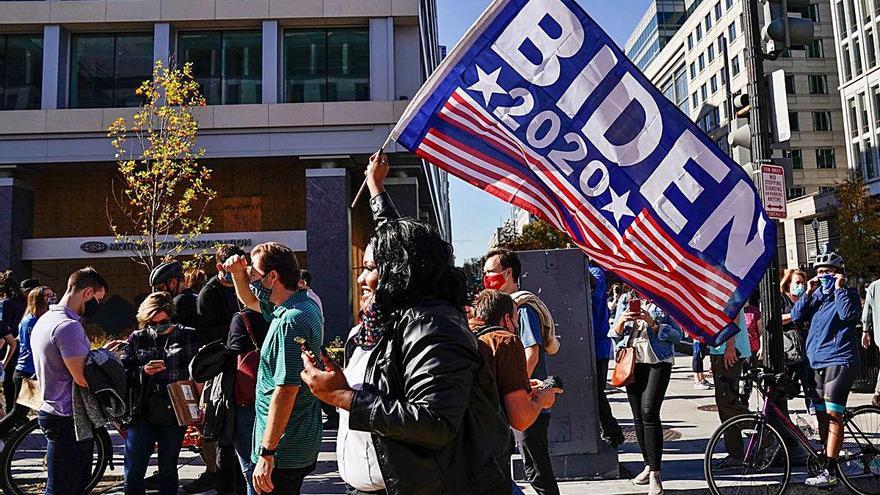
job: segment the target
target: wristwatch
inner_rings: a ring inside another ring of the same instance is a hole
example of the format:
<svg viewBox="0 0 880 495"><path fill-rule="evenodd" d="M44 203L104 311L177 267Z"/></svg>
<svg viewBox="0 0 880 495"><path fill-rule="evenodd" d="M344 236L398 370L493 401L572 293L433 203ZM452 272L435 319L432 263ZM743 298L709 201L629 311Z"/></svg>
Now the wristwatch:
<svg viewBox="0 0 880 495"><path fill-rule="evenodd" d="M265 447L261 446L259 456L262 457L275 457L277 449L269 449Z"/></svg>

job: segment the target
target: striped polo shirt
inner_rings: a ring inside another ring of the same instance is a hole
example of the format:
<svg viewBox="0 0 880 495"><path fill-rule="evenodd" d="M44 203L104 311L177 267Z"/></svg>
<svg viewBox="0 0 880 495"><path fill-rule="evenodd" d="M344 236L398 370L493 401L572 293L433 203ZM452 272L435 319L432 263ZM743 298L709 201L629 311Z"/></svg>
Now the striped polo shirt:
<svg viewBox="0 0 880 495"><path fill-rule="evenodd" d="M300 375L303 369L300 346L293 340L297 337L303 337L316 357L320 355L323 319L316 303L310 299L305 291L298 291L277 307L261 302L263 316L271 323L261 351L257 377L255 410L256 414L252 447L252 461L257 463L267 421L272 394L277 386L286 385L300 386L291 415L277 449L275 467L285 469L307 467L316 461L322 441L322 420L319 402L312 394L307 386L302 385Z"/></svg>

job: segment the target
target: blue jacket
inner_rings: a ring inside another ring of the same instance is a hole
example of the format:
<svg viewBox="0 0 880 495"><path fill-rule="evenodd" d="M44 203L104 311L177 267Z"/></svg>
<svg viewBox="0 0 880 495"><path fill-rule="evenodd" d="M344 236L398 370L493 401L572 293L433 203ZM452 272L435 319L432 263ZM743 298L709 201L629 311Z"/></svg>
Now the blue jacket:
<svg viewBox="0 0 880 495"><path fill-rule="evenodd" d="M856 327L861 313L859 296L855 288L839 288L828 294L824 294L819 288L810 295L805 295L796 302L791 311L791 319L796 322L811 322L806 345L807 355L810 365L814 369L837 365L860 366L859 349L859 337Z"/></svg>
<svg viewBox="0 0 880 495"><path fill-rule="evenodd" d="M653 351L657 358L662 361L674 356L675 350L674 346L683 339L684 333L668 316L664 311L652 303L647 308L653 319L660 325L658 332L648 331L648 339ZM624 325L625 330L622 335L617 335L613 328L610 329L608 335L614 340L617 351L628 344L632 323L628 323Z"/></svg>
<svg viewBox="0 0 880 495"><path fill-rule="evenodd" d="M592 316L592 323L595 346L595 353L596 359L612 359L612 343L608 336L610 328L609 317L609 310L606 297L607 285L604 271L598 266L590 265L589 270L593 277L595 284L592 288L591 302Z"/></svg>

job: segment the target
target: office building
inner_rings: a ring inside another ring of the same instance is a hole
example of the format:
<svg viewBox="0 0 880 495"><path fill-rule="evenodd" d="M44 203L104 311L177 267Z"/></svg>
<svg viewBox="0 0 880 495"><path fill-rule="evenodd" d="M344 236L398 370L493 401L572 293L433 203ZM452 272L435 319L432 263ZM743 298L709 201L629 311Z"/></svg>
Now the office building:
<svg viewBox="0 0 880 495"><path fill-rule="evenodd" d="M630 60L643 70L652 62L657 55L680 28L685 17L685 6L683 0L653 0L647 10L625 45L624 50Z"/></svg>
<svg viewBox="0 0 880 495"><path fill-rule="evenodd" d="M821 0L811 4L799 14L815 21L815 40L804 50L794 50L764 64L766 74L784 69L792 137L788 142L773 145L773 156L791 158L793 170L788 195L788 215L778 231L781 266L797 267L807 265L815 255L812 220L830 195L834 184L846 176L847 145L844 136L844 120L838 93L839 86L831 8L829 0ZM728 132L735 127L728 105L731 95L747 91L745 39L742 11L743 2L736 0L693 0L686 4L687 17L682 26L644 71L647 77L672 101L726 150ZM748 149L732 149L732 154L742 165L750 162ZM828 238L828 225L824 220L818 236ZM724 59L725 39L727 44L727 65Z"/></svg>
<svg viewBox="0 0 880 495"><path fill-rule="evenodd" d="M247 250L265 240L278 240L297 250L300 263L314 273L313 287L323 297L328 334L347 334L359 295L351 268L361 264L362 252L373 228L366 197L351 211L349 205L362 180L367 158L381 146L411 98L440 59L434 0L337 1L331 0L48 0L40 1L0 1L0 270L10 266L22 277L35 277L61 291L72 270L91 264L107 277L120 308L148 289L145 269L128 260L109 232L106 207L117 164L105 129L119 116L131 116L141 101L134 88L150 77L154 60L180 65L190 61L208 104L199 110L199 145L207 151L202 161L214 171L209 185L219 193L207 210L213 220L203 246L218 240L233 241ZM447 175L394 144L387 150L392 167L387 186L402 213L434 223L448 239L450 235Z"/></svg>

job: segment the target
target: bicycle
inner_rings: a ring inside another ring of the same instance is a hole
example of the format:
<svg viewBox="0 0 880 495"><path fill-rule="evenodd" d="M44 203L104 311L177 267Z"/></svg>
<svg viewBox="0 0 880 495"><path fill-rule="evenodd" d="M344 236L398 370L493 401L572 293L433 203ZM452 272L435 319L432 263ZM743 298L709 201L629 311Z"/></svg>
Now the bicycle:
<svg viewBox="0 0 880 495"><path fill-rule="evenodd" d="M45 460L47 441L39 426L37 419L33 418L15 429L7 438L0 456L0 488L7 495L36 495L44 493L47 474ZM93 458L90 478L85 493L92 493L105 476L108 466L112 472L121 461L114 459L114 444L108 429L99 429L94 432ZM200 453L202 441L201 433L196 427L190 426L185 435L182 446L194 453ZM124 438L124 428L116 428Z"/></svg>
<svg viewBox="0 0 880 495"><path fill-rule="evenodd" d="M787 400L797 395L788 376L784 374L772 374L761 368L755 368L746 373L746 379L756 384L763 397L763 403L758 412L736 416L724 422L712 436L707 447L704 462L704 473L712 495L731 492L767 495L779 495L786 491L791 478L791 463L790 442L786 442L780 430L799 444L808 455L807 470L812 477L825 468L827 459L821 446L816 447L807 436L774 402L778 400ZM880 407L864 406L846 411L843 417L844 442L838 460L839 475L844 485L856 495L880 495ZM733 456L727 449L728 442L733 443Z"/></svg>

